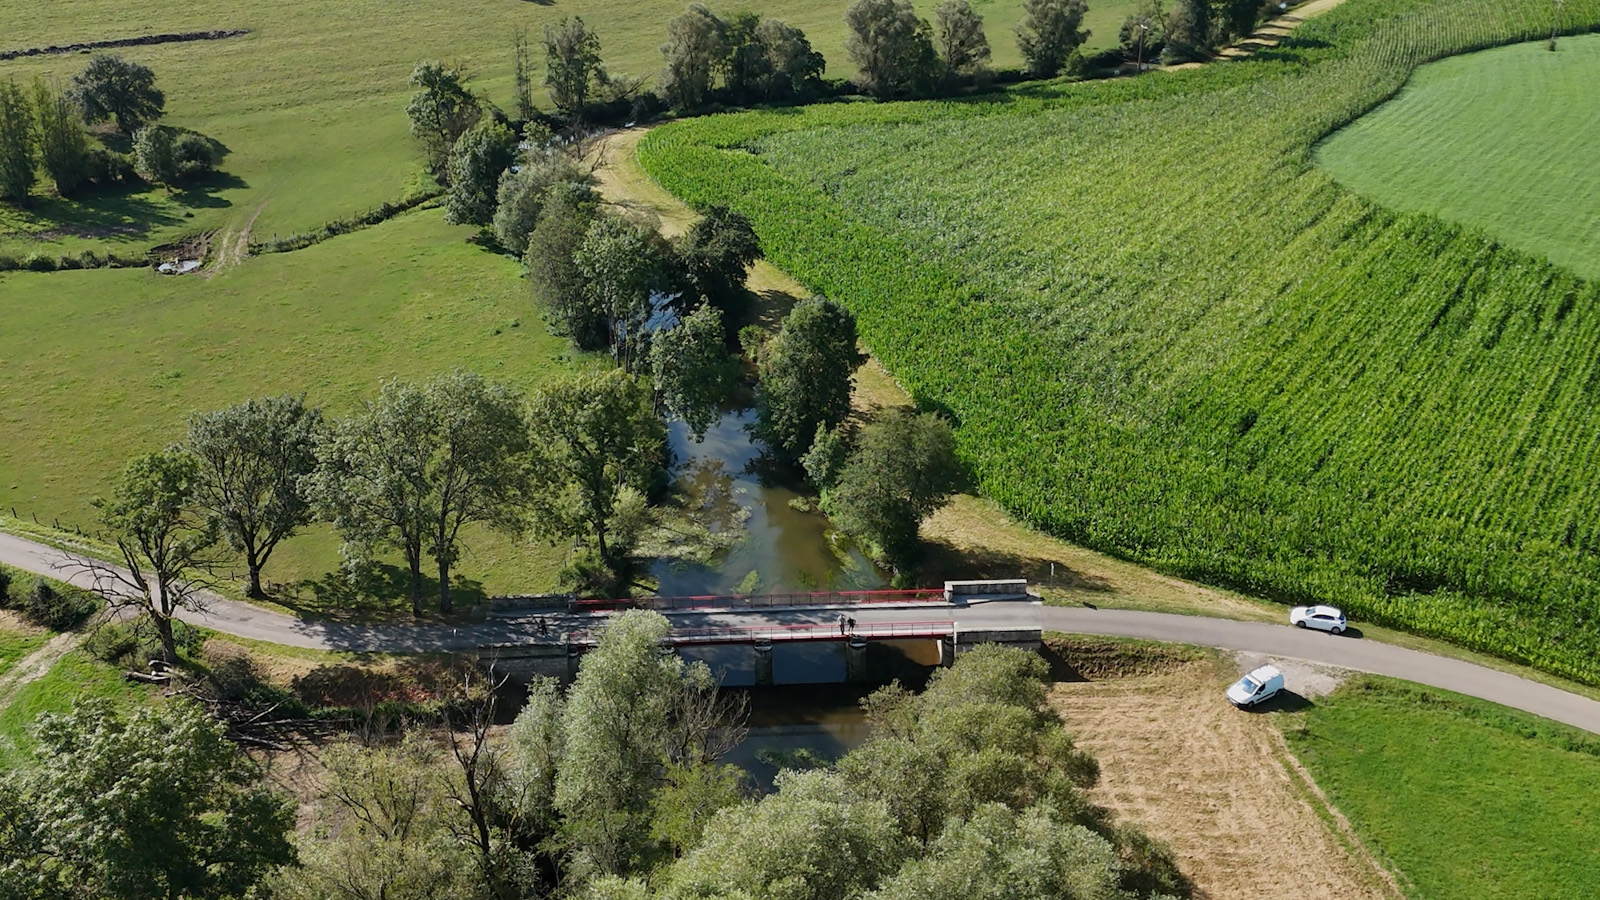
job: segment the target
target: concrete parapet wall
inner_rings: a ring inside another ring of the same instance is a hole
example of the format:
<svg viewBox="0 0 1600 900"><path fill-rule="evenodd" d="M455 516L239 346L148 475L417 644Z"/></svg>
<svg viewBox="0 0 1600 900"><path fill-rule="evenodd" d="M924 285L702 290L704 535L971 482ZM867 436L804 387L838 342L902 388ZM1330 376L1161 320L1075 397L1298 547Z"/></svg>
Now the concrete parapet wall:
<svg viewBox="0 0 1600 900"><path fill-rule="evenodd" d="M546 677L566 681L574 677L577 659L565 644L500 644L481 646L476 654L481 665L520 684L526 684L535 677Z"/></svg>
<svg viewBox="0 0 1600 900"><path fill-rule="evenodd" d="M1028 596L1028 582L1024 579L997 579L993 580L947 581L944 586L946 602L959 602L972 599L996 600L1001 599L1021 599Z"/></svg>

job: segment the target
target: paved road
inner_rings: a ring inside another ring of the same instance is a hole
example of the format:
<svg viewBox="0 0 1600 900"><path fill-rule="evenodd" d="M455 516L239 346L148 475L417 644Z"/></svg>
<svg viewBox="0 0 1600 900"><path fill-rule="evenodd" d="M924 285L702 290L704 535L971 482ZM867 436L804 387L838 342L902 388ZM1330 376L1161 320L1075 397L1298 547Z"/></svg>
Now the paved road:
<svg viewBox="0 0 1600 900"><path fill-rule="evenodd" d="M1151 639L1290 658L1393 677L1458 692L1516 708L1600 734L1600 702L1482 666L1350 636L1339 637L1264 623L1135 611L1047 607L1032 602L996 602L963 607L861 608L850 613L861 623L950 622L967 631L991 627L1040 627L1051 631ZM298 647L375 652L408 652L473 649L483 644L525 640L536 632L532 620L495 620L467 626L364 625L305 621L235 601L210 596L206 610L181 614L185 621L237 636ZM685 627L730 627L836 621L837 609L676 612L668 616ZM70 557L61 551L0 532L0 563L91 587L87 574L72 567ZM584 627L592 622L584 616L547 618L555 628Z"/></svg>

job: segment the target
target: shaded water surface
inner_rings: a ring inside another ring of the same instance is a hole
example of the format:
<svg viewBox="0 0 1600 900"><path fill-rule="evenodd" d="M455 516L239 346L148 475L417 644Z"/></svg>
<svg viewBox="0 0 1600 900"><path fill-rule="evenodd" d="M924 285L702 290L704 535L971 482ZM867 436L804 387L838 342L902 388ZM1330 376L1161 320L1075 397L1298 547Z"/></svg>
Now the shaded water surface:
<svg viewBox="0 0 1600 900"><path fill-rule="evenodd" d="M797 511L789 501L801 499L798 493L763 476L762 446L745 431L755 414L750 409L726 413L699 444L692 441L683 422L669 423L669 439L675 460L672 472L676 488L692 515L716 533L743 531L743 536L705 564L659 559L651 569L661 596L867 589L882 587L887 579L859 550L831 528L821 513Z"/></svg>

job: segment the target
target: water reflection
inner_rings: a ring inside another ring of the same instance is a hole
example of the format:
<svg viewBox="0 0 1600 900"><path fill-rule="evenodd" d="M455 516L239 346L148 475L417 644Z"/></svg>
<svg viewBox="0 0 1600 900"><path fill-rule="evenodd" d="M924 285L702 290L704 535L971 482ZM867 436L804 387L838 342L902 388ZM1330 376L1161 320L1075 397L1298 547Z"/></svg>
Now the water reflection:
<svg viewBox="0 0 1600 900"><path fill-rule="evenodd" d="M801 495L762 477L761 447L750 438L745 426L754 418L751 409L729 412L707 432L702 443L693 443L683 422L669 423L669 438L675 461L672 473L685 510L714 534L729 534L742 529L744 535L726 549L716 552L709 564L668 559L657 560L651 570L661 596L867 589L884 586L886 578L857 548L831 528L823 515L798 511L789 504Z"/></svg>

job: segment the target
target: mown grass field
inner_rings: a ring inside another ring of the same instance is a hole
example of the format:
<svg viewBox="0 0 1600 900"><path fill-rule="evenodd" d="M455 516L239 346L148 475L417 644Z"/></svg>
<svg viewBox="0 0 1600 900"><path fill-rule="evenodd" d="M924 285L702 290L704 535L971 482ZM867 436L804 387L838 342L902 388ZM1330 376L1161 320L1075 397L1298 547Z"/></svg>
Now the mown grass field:
<svg viewBox="0 0 1600 900"><path fill-rule="evenodd" d="M987 99L948 103L835 105L788 114L739 114L668 125L641 142L642 163L670 190L694 204L728 203L753 217L777 264L813 288L846 301L861 317L864 340L905 387L958 420L960 444L984 492L1033 526L1176 573L1287 601L1322 600L1343 604L1355 618L1430 635L1595 684L1600 679L1600 455L1600 290L1573 273L1429 215L1395 212L1342 187L1312 161L1317 142L1398 92L1417 66L1451 55L1539 37L1550 29L1549 6L1536 0L1350 0L1249 61L1111 83L1024 87ZM1565 4L1566 28L1600 27L1600 2Z"/></svg>
<svg viewBox="0 0 1600 900"><path fill-rule="evenodd" d="M168 122L206 133L230 149L221 166L233 179L171 197L159 190L107 197L92 203L48 204L33 214L0 208L0 253L146 248L197 230L241 227L254 216L258 237L306 230L402 196L419 173L419 153L408 133L404 108L411 91L404 83L416 60L428 58L456 59L476 75L475 84L502 108L513 109L512 31L525 26L533 39L562 16L581 16L601 36L603 58L612 70L646 76L660 69L667 22L688 5L682 0L567 0L549 4L515 0L344 0L313 4L234 0L198 4L173 0L128 4L105 0L41 4L0 0L1 50L185 31L249 29L251 34L226 40L127 48L118 51L153 68L168 98ZM829 61L828 77L848 77L853 71L844 50L846 0L759 0L747 4L712 3L715 9L750 8L800 26ZM998 67L1021 64L1012 30L1021 17L1021 0L978 2ZM31 79L36 73L66 81L83 66L87 56L71 54L0 62L0 78ZM1110 47L1133 0L1113 0L1091 6L1091 47ZM920 0L918 8L930 17L937 0ZM536 47L536 84L542 80L542 51ZM549 106L540 86L535 102Z"/></svg>
<svg viewBox="0 0 1600 900"><path fill-rule="evenodd" d="M1438 62L1421 68L1396 98L1333 135L1317 148L1316 161L1344 185L1393 209L1436 214L1450 221L1480 229L1511 246L1546 257L1590 279L1600 277L1600 168L1594 165L1593 149L1600 140L1600 106L1594 102L1596 84L1600 84L1600 36L1587 36L1560 41L1554 54L1538 43L1516 45Z"/></svg>
<svg viewBox="0 0 1600 900"><path fill-rule="evenodd" d="M162 277L144 269L0 275L7 325L0 332L0 434L0 507L88 528L97 520L90 500L105 491L129 458L182 438L189 414L265 394L300 391L335 414L376 393L382 380L399 377L420 380L460 365L527 390L593 363L571 356L565 341L550 335L527 297L517 263L464 242L468 229L444 225L439 211L426 209L301 251L251 259L216 276ZM503 539L477 535L460 567L462 575L504 591L549 584L561 554L544 547L520 548ZM284 544L269 567L268 578L282 583L319 576L338 564L337 540L324 529Z"/></svg>
<svg viewBox="0 0 1600 900"><path fill-rule="evenodd" d="M1600 782L1600 742L1592 735L1479 701L1380 679L1369 679L1345 687L1304 713L1304 730L1287 729L1289 745L1362 838L1400 879L1411 900L1580 900L1594 896L1600 881L1600 817L1596 813L1594 786Z"/></svg>

